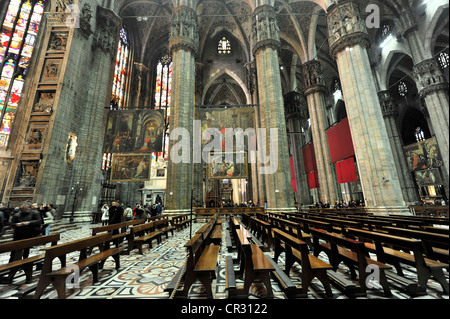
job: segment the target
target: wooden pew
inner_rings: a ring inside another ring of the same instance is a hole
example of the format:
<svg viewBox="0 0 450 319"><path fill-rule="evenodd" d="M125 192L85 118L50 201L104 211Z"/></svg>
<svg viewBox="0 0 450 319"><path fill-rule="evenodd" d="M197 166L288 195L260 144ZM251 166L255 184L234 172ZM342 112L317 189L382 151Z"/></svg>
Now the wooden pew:
<svg viewBox="0 0 450 319"><path fill-rule="evenodd" d="M184 214L182 215L176 216L172 218L172 225L177 228L175 229L178 231L187 227L191 222L190 217L189 219L189 214Z"/></svg>
<svg viewBox="0 0 450 319"><path fill-rule="evenodd" d="M418 230L407 229L403 228L390 227L386 227L383 229L390 234L408 238L420 239L422 242L424 250L426 256L431 259L440 261L449 264L449 235L440 234Z"/></svg>
<svg viewBox="0 0 450 319"><path fill-rule="evenodd" d="M150 250L152 247L152 241L156 239L159 245L162 241L162 236L163 232L156 229L156 222L151 222L147 223L130 227L130 237L128 241L128 248L127 252L129 253L136 247L138 248L139 254L143 255L143 245L148 242Z"/></svg>
<svg viewBox="0 0 450 319"><path fill-rule="evenodd" d="M116 269L120 269L120 254L124 247L114 248L110 248L110 244L112 235L108 233L100 235L94 236L79 240L42 249L45 251L45 257L36 291L33 297L35 299L39 299L47 288L51 283L57 291L59 299L66 299L66 278L74 273L74 267L81 273L84 269L89 268L92 272L94 284L98 282L98 269L103 269L103 265L107 258L111 257L115 260ZM70 265L66 266L66 259L67 255L74 252L79 252L78 261ZM60 269L53 271L53 263L55 258L60 258L62 261ZM100 251L88 256L88 251L94 247L98 247Z"/></svg>
<svg viewBox="0 0 450 319"><path fill-rule="evenodd" d="M332 226L330 223L317 220L313 219L302 218L290 216L287 218L292 221L300 224L303 231L304 232L310 234L310 228L316 228L323 229L327 231L332 231Z"/></svg>
<svg viewBox="0 0 450 319"><path fill-rule="evenodd" d="M186 272L184 274L184 282L183 295L187 296L192 285L196 280L200 280L204 287L208 298L213 298L212 288L211 284L212 280L216 278L216 269L220 245L208 245L209 238L215 225L215 221L211 221L202 233L196 233L185 245L187 252Z"/></svg>
<svg viewBox="0 0 450 319"><path fill-rule="evenodd" d="M91 228L92 232L92 237L104 233L111 233L112 237L111 241L116 245L114 246L119 247L120 245L129 235L128 231L129 227L141 224L145 222L143 218L142 220L134 220L126 222Z"/></svg>
<svg viewBox="0 0 450 319"><path fill-rule="evenodd" d="M23 259L23 251L35 247L46 245L49 243L54 247L60 239L60 233L56 233L46 236L42 236L29 239L8 242L0 244L0 253L12 253L12 261L6 264L0 265L0 276L7 275L7 278L2 278L0 284L11 284L17 272L21 269L25 272L26 278L26 283L28 284L32 282L33 266L42 264L45 254L40 254Z"/></svg>
<svg viewBox="0 0 450 319"><path fill-rule="evenodd" d="M368 217L360 216L348 216L347 219L354 221L356 221L360 223L362 229L367 229L370 231L382 230L384 228L382 227L387 227L392 226L392 222L384 220L380 220Z"/></svg>
<svg viewBox="0 0 450 319"><path fill-rule="evenodd" d="M361 239L373 241L374 245L366 244L366 247L377 255L377 260L384 263L392 264L396 268L398 276L404 276L400 263L407 264L416 268L417 272L417 290L409 284L405 287L408 293L413 295L426 294L427 281L431 278L435 279L442 287L445 294L449 294L449 285L444 276L442 268L449 268L447 264L423 257L423 252L422 242L419 240L375 232L349 228L348 233ZM399 279L395 276L390 276L390 279L395 280L404 286L405 281ZM389 245L412 252L413 254L386 247Z"/></svg>
<svg viewBox="0 0 450 319"><path fill-rule="evenodd" d="M154 221L156 230L161 231L166 237L167 240L169 231L173 237L174 234L174 230L177 229L172 225L171 225L167 216L164 217L156 221Z"/></svg>
<svg viewBox="0 0 450 319"><path fill-rule="evenodd" d="M264 246L266 244L268 248L271 248L273 244L273 238L272 234L271 225L270 223L251 216L250 221L250 227L251 231L261 242Z"/></svg>
<svg viewBox="0 0 450 319"><path fill-rule="evenodd" d="M350 220L346 218L333 218L318 216L312 216L309 218L313 219L328 223L332 225L332 232L337 232L345 235L345 229L349 227L358 228L362 228L361 222L357 221Z"/></svg>
<svg viewBox="0 0 450 319"><path fill-rule="evenodd" d="M312 249L312 240L311 242L312 235L304 233L302 230L301 224L299 223L294 222L290 220L284 219L282 215L279 216L281 217L270 217L270 221L272 229L278 229L295 237L299 239L305 241Z"/></svg>
<svg viewBox="0 0 450 319"><path fill-rule="evenodd" d="M423 221L425 224L425 226L441 225L445 225L448 226L449 224L449 219L447 218L435 217L415 216L409 216L393 214L388 216L390 217L403 219L414 220Z"/></svg>
<svg viewBox="0 0 450 319"><path fill-rule="evenodd" d="M332 296L331 286L327 274L327 270L333 269L333 267L314 256L309 253L307 244L303 241L293 236L278 229L274 229L275 245L275 252L274 259L276 263L282 250L285 252L285 273L289 276L291 268L295 262L299 263L302 268L301 274L302 282L302 292L306 294L313 278L317 277L324 286L327 296Z"/></svg>
<svg viewBox="0 0 450 319"><path fill-rule="evenodd" d="M322 251L326 253L335 272L329 272L330 276L337 285L339 289L347 293L351 296L366 296L368 287L366 283L368 266L376 267L379 271L379 282L386 296L392 296L386 276L385 271L392 268L379 261L369 258L363 242L344 237L343 235L312 228L311 232L313 236L314 246L314 254L317 258ZM342 261L350 270L352 279L358 278L359 285L357 286L348 283L336 273L338 266ZM326 241L328 243L320 243L319 239ZM356 274L355 267L358 271L358 275Z"/></svg>

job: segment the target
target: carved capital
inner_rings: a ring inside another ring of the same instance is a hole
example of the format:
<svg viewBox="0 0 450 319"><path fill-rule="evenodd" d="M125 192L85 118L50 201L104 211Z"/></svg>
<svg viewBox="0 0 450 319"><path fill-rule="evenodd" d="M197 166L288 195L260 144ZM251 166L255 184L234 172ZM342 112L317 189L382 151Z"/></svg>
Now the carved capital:
<svg viewBox="0 0 450 319"><path fill-rule="evenodd" d="M273 7L268 5L258 7L253 14L252 30L252 34L254 46L253 52L254 56L260 50L266 47L271 47L275 49L275 50L279 50L281 46L280 41L280 30L278 26L276 12Z"/></svg>
<svg viewBox="0 0 450 319"><path fill-rule="evenodd" d="M199 45L199 32L198 21L196 13L192 8L182 6L175 9L173 13L172 19L171 34L169 44L171 54L174 50L183 49L191 51L194 55L197 53Z"/></svg>
<svg viewBox="0 0 450 319"><path fill-rule="evenodd" d="M305 95L311 94L317 92L326 92L326 87L323 75L321 62L313 59L312 61L306 62L303 66L303 73L305 88Z"/></svg>
<svg viewBox="0 0 450 319"><path fill-rule="evenodd" d="M109 54L113 57L115 57L117 48L117 44L119 39L119 35L121 20L114 12L108 9L98 6L96 16L96 30L94 34L94 38L92 46L93 50L99 49L104 52Z"/></svg>
<svg viewBox="0 0 450 319"><path fill-rule="evenodd" d="M448 90L448 83L438 63L435 59L429 59L421 62L417 64L413 67L414 75L420 96L423 98L429 94L441 90Z"/></svg>
<svg viewBox="0 0 450 319"><path fill-rule="evenodd" d="M369 36L367 32L367 28L364 21L361 17L358 5L352 2L346 2L335 6L329 11L328 16L329 42L332 56L336 56L337 53L349 47L359 44L368 47L369 45Z"/></svg>
<svg viewBox="0 0 450 319"><path fill-rule="evenodd" d="M393 99L389 91L382 91L378 93L379 98L383 116L386 117L392 116L395 117L398 115L398 106Z"/></svg>

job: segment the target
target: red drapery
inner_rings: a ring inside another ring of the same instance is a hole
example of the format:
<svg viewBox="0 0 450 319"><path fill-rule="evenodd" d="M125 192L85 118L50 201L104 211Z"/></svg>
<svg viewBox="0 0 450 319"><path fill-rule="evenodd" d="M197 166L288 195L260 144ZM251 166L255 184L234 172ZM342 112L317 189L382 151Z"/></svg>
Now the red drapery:
<svg viewBox="0 0 450 319"><path fill-rule="evenodd" d="M318 175L316 171L314 171L309 173L308 172L307 178L308 176L308 181L309 189L315 189L319 188L319 186Z"/></svg>
<svg viewBox="0 0 450 319"><path fill-rule="evenodd" d="M332 164L337 162L348 158L355 155L352 138L349 125L348 118L346 118L328 130L327 133L329 147Z"/></svg>
<svg viewBox="0 0 450 319"><path fill-rule="evenodd" d="M294 157L290 157L290 161L291 175L293 190L295 192L297 192L297 187L295 175L295 174Z"/></svg>
<svg viewBox="0 0 450 319"><path fill-rule="evenodd" d="M343 161L338 162L334 165L336 165L336 170L338 182L340 184L352 182L354 182L358 180L356 172L355 164L353 156Z"/></svg>
<svg viewBox="0 0 450 319"><path fill-rule="evenodd" d="M315 144L311 143L307 145L302 149L303 155L304 165L305 169L305 173L309 173L317 170L316 160L314 150L314 145Z"/></svg>

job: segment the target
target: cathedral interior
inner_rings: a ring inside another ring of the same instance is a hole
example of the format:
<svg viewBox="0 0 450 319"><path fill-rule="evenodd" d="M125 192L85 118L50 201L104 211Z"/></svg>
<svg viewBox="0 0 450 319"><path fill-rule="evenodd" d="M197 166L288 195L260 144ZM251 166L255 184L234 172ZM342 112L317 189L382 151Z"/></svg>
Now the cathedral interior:
<svg viewBox="0 0 450 319"><path fill-rule="evenodd" d="M411 215L411 207L422 205L446 206L446 235L448 240L449 152L449 0L64 0L1 0L0 6L0 208L7 216L24 203L54 204L58 221L98 224L102 206L116 201L125 206L162 204L165 215L172 216L173 225L187 222L177 217L200 210L260 208L266 216L276 217L312 209L354 207L374 216ZM134 253L124 258L125 272L114 274L116 283L122 280L131 288L126 292L103 280L101 288L92 286L90 298L101 292L121 297L161 297L172 277L163 277L153 268L149 271L165 284L147 289L145 278L136 279L131 275L158 260L175 274L182 266L185 256L184 242L191 239L192 229L178 230L177 244L167 241L140 258ZM434 284L430 299L448 299L448 247L447 243L442 275ZM227 298L229 266L227 256L221 256L215 298ZM239 212L241 226L257 227L258 222ZM231 233L234 242L226 248L238 247L243 235ZM231 213L223 221L230 231L235 220ZM276 298L284 298L282 285L274 290ZM9 289L0 290L0 299L10 295ZM214 216L214 222L222 225L222 216ZM410 298L394 291L395 298ZM193 231L199 231L201 224L195 223ZM320 296L309 291L310 298ZM74 298L88 298L87 293Z"/></svg>

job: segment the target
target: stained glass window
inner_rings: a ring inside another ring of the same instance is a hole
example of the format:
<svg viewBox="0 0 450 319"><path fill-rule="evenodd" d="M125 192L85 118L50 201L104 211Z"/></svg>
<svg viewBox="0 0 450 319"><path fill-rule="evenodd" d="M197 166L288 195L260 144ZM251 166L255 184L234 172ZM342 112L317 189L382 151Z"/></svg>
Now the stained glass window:
<svg viewBox="0 0 450 319"><path fill-rule="evenodd" d="M445 52L441 52L438 56L438 61L442 69L446 69L449 65L449 54Z"/></svg>
<svg viewBox="0 0 450 319"><path fill-rule="evenodd" d="M172 58L168 55L164 55L158 62L156 68L156 77L155 100L155 109L164 110L165 114L166 132L164 139L164 158L168 160L169 138L169 122L171 114L171 106L172 84L172 77L173 67Z"/></svg>
<svg viewBox="0 0 450 319"><path fill-rule="evenodd" d="M120 39L117 52L113 86L111 104L110 108L115 110L120 109L126 108L126 88L128 77L127 78L128 72L129 49L128 38L126 30L123 28L120 32Z"/></svg>
<svg viewBox="0 0 450 319"><path fill-rule="evenodd" d="M231 45L229 40L225 37L224 37L219 41L218 48L218 54L231 54Z"/></svg>
<svg viewBox="0 0 450 319"><path fill-rule="evenodd" d="M12 128L23 90L29 65L33 52L44 10L44 0L39 1L35 0L10 0L5 17L1 25L0 38L0 119L1 123L0 128L0 148L7 147Z"/></svg>
<svg viewBox="0 0 450 319"><path fill-rule="evenodd" d="M388 24L384 24L381 30L382 34L382 37L386 37L391 31L391 26Z"/></svg>

